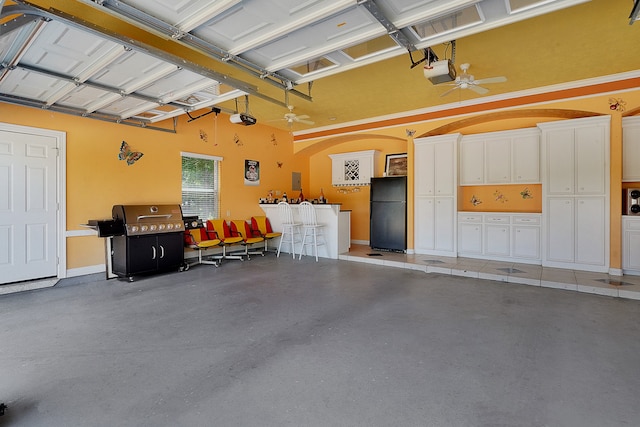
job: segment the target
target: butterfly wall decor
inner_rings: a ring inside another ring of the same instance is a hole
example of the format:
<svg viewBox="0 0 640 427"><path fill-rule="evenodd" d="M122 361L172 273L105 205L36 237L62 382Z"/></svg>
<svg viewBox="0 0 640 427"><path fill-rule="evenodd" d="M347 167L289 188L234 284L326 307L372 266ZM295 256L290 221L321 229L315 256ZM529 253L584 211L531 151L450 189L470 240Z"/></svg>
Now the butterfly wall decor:
<svg viewBox="0 0 640 427"><path fill-rule="evenodd" d="M125 160L128 166L132 165L143 156L143 153L139 152L132 151L130 147L126 141L122 141L122 142L118 156L118 160Z"/></svg>

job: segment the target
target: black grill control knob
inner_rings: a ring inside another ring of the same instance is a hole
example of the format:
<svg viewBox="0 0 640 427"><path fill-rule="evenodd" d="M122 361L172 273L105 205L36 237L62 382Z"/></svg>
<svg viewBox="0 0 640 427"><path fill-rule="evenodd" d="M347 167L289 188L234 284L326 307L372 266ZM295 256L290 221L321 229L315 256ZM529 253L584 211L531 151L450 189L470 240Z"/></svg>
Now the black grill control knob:
<svg viewBox="0 0 640 427"><path fill-rule="evenodd" d="M632 199L636 199L640 198L640 190L633 190L630 192L630 196Z"/></svg>

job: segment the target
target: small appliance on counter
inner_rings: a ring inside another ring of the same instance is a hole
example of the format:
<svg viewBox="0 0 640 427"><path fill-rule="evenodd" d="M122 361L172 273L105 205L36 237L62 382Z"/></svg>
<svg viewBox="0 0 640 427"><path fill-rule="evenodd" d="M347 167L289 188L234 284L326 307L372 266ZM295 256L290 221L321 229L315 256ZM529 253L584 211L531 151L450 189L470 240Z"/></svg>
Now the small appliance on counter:
<svg viewBox="0 0 640 427"><path fill-rule="evenodd" d="M205 225L203 225L203 221L196 215L197 216L184 216L184 214L182 218L183 218L185 230L192 229L201 228Z"/></svg>

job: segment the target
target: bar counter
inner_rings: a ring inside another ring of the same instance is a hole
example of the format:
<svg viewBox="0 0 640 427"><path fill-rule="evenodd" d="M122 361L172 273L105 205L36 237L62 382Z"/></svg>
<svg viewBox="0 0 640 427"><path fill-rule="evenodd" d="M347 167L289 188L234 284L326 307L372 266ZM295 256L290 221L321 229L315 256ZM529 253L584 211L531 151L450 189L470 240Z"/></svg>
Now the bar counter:
<svg viewBox="0 0 640 427"><path fill-rule="evenodd" d="M339 254L344 253L349 251L350 243L350 221L351 211L341 211L341 204L314 204L318 224L324 224L323 234L326 244L318 246L318 256L326 258L337 259ZM271 223L273 230L278 232L282 231L281 220L279 216L277 204L259 204ZM299 205L295 204L290 204L294 216L294 220L300 221L298 209ZM281 251L291 253L290 244L283 243ZM300 234L295 250L296 256L299 254L302 234ZM307 245L304 255L312 255L313 248ZM276 246L280 243L278 238L269 243L271 247ZM317 241L322 242L321 237Z"/></svg>

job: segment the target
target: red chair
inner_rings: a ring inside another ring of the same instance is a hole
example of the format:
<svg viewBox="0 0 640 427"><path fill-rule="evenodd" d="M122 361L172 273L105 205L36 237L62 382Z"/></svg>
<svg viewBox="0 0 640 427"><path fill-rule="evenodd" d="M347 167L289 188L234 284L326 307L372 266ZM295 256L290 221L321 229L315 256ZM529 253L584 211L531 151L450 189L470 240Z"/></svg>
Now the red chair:
<svg viewBox="0 0 640 427"><path fill-rule="evenodd" d="M249 255L259 255L264 256L264 250L259 250L249 251L249 246L265 241L263 237L259 236L253 237L249 224L244 220L233 220L230 222L231 230L231 235L234 237L243 237L243 244L245 248L245 254L249 260L250 259Z"/></svg>
<svg viewBox="0 0 640 427"><path fill-rule="evenodd" d="M253 237L259 236L263 238L265 243L264 251L268 253L268 241L277 237L281 237L282 233L273 231L268 217L264 216L253 216L251 219L251 231Z"/></svg>
<svg viewBox="0 0 640 427"><path fill-rule="evenodd" d="M207 220L206 227L209 234L214 236L221 241L222 254L216 257L221 260L226 259L235 259L244 260L243 255L227 253L227 248L236 245L241 245L244 239L241 237L232 237L230 228L227 222L223 219L214 219L212 220Z"/></svg>
<svg viewBox="0 0 640 427"><path fill-rule="evenodd" d="M184 246L198 251L198 262L188 263L185 264L185 270L193 265L204 264L209 264L217 266L218 268L219 262L212 259L208 260L203 258L203 251L215 247L220 247L221 243L221 240L216 238L210 238L209 235L204 227L185 230L184 235Z"/></svg>

